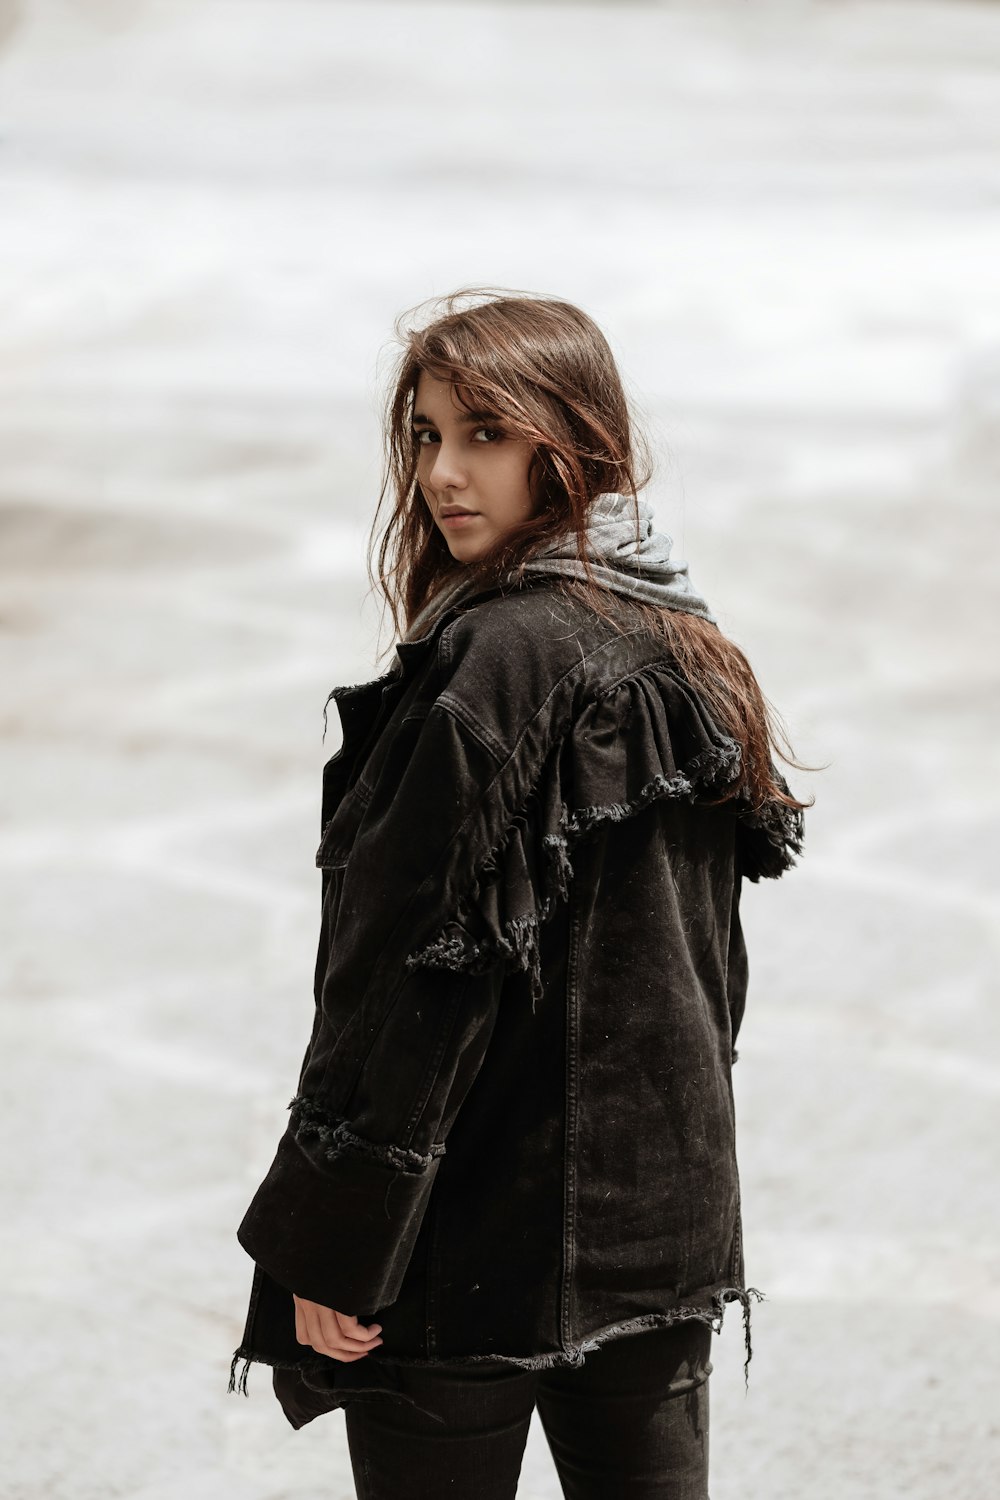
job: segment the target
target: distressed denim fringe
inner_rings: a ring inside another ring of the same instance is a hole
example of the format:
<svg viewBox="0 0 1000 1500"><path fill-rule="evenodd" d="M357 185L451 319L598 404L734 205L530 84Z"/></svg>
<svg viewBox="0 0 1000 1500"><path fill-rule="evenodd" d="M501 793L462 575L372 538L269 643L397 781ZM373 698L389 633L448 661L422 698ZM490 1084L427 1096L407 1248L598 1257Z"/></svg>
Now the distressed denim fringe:
<svg viewBox="0 0 1000 1500"><path fill-rule="evenodd" d="M351 1130L346 1120L333 1114L309 1095L298 1093L288 1102L287 1109L293 1113L296 1139L314 1134L324 1145L326 1158L333 1160L346 1152L359 1154L399 1172L419 1175L427 1171L435 1158L445 1153L445 1143L433 1143L426 1154L392 1144L375 1143Z"/></svg>
<svg viewBox="0 0 1000 1500"><path fill-rule="evenodd" d="M234 1353L231 1362L228 1393L240 1392L248 1397L247 1380L250 1364L255 1363L263 1363L273 1368L302 1370L312 1368L321 1369L328 1361L324 1355L315 1361L298 1361L263 1359L260 1355L248 1350L242 1344ZM236 1367L241 1358L245 1362L238 1378L236 1374Z"/></svg>
<svg viewBox="0 0 1000 1500"><path fill-rule="evenodd" d="M421 1358L416 1356L400 1356L397 1360L390 1354L383 1356L395 1363L418 1366L461 1365L485 1362L510 1364L529 1370L551 1368L556 1366L579 1367L585 1362L586 1355L611 1339L682 1321L696 1320L708 1325L717 1333L721 1334L726 1304L737 1300L742 1304L746 1355L744 1363L745 1389L748 1389L748 1371L752 1353L750 1333L751 1299L766 1300L764 1294L755 1288L727 1287L713 1297L709 1308L679 1307L666 1312L647 1314L612 1325L573 1349L536 1355L514 1356L495 1354ZM299 1361L266 1360L241 1346L232 1357L228 1391L248 1394L247 1377L250 1364L256 1362L280 1368L305 1369L308 1365ZM236 1374L236 1367L241 1357L245 1362L238 1380Z"/></svg>
<svg viewBox="0 0 1000 1500"><path fill-rule="evenodd" d="M517 829L527 824L540 791L541 777L480 867L453 918L430 943L409 954L405 960L408 970L420 966L478 973L488 971L499 959L510 962L514 971L527 971L530 977L532 1012L544 994L539 941L540 928L551 918L559 902L567 900L574 873L571 852L574 843L604 822L622 822L661 798L693 801L728 785L738 773L742 754L739 743L727 737L721 744L704 749L674 774L653 777L629 802L589 806L572 811L562 802L559 815L559 831L545 834L541 839L542 865L533 910L507 920L496 935L478 942L462 926L463 917L472 910L491 879L502 878L503 856ZM776 804L753 812L740 803L745 823L764 835L768 853L761 855L761 870L770 875L779 875L801 850L802 813Z"/></svg>

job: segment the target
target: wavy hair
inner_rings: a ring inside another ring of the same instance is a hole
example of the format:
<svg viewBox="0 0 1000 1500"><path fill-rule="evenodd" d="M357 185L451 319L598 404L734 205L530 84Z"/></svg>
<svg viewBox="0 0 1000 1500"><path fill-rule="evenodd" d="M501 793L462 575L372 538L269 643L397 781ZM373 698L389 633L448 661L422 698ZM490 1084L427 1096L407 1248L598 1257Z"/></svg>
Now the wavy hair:
<svg viewBox="0 0 1000 1500"><path fill-rule="evenodd" d="M368 557L369 579L389 603L396 634L402 634L425 604L460 573L476 588L520 577L519 568L548 540L574 532L586 578L552 577L553 587L588 604L617 630L633 630L645 624L662 637L667 652L741 751L738 774L718 802L741 796L758 808L774 802L797 811L813 804L795 799L773 764L772 752L799 770L816 770L795 760L779 716L762 692L745 654L717 625L691 613L617 595L594 578L584 546L590 503L604 491L637 496L653 475L649 444L633 415L609 341L589 315L568 301L505 288L465 287L431 302L437 314L422 324L411 320L427 303L401 312L393 327L400 349L385 395L382 430L385 466ZM416 479L419 452L411 424L416 387L422 371L452 385L456 400L469 411L487 410L502 418L508 431L533 445L529 482L537 478L540 501L532 517L507 529L482 556L469 563L456 562L430 513ZM371 562L382 507L390 489L395 503L381 540L376 578Z"/></svg>

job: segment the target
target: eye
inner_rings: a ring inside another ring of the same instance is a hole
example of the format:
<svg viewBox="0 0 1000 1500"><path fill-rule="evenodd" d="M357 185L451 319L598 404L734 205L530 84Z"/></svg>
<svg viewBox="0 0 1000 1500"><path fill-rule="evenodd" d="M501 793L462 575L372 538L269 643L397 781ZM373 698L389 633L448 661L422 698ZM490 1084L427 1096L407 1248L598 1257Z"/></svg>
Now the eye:
<svg viewBox="0 0 1000 1500"><path fill-rule="evenodd" d="M482 427L476 430L476 436L480 433L486 433L491 435L489 440L492 441L501 439L503 435L500 430L487 427Z"/></svg>
<svg viewBox="0 0 1000 1500"><path fill-rule="evenodd" d="M422 442L423 438L433 438L434 434L432 430L428 428L420 429L412 429L414 440L418 446L427 446L428 444Z"/></svg>

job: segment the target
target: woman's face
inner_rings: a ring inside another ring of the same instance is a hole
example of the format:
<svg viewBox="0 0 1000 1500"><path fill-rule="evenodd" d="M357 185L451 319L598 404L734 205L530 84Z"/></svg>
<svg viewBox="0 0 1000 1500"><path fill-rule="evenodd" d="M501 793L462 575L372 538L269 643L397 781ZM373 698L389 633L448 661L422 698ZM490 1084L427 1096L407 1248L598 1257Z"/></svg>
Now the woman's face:
<svg viewBox="0 0 1000 1500"><path fill-rule="evenodd" d="M507 529L535 514L535 498L527 475L534 450L529 442L507 434L500 419L481 412L474 417L458 404L452 385L422 371L415 391L413 428L418 450L417 478L426 503L454 558L465 563L477 560ZM446 517L450 509L464 512L451 521Z"/></svg>

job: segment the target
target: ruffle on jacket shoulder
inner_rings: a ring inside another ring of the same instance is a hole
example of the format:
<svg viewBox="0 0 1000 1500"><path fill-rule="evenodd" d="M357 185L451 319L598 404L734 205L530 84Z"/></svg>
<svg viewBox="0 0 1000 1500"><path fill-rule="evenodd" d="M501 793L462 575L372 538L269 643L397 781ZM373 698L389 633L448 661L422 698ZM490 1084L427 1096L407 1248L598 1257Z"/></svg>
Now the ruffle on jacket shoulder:
<svg viewBox="0 0 1000 1500"><path fill-rule="evenodd" d="M578 841L603 823L630 818L664 797L696 803L717 800L739 775L742 751L738 742L721 731L696 693L671 662L660 660L637 670L590 702L552 745L529 792L479 869L452 916L433 939L407 956L406 967L427 966L484 974L500 961L531 975L532 1005L542 994L538 932L568 893L573 874L572 852ZM802 811L775 801L755 810L741 794L722 805L736 819L740 872L751 881L781 876L802 850ZM772 764L776 783L787 793L787 783Z"/></svg>

